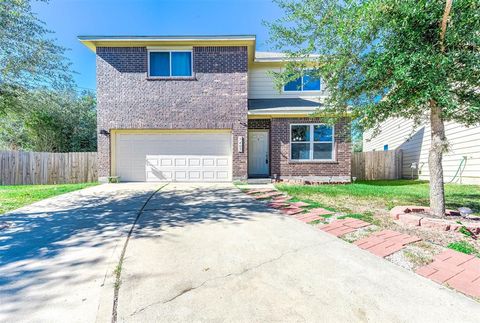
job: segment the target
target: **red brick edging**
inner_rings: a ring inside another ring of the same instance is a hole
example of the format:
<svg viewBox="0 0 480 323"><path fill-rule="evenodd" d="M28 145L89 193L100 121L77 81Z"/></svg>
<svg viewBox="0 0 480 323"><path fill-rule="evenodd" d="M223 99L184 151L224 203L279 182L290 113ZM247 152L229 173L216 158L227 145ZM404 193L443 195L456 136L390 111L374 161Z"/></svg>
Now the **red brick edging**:
<svg viewBox="0 0 480 323"><path fill-rule="evenodd" d="M368 251L376 255L381 257L385 257L403 249L406 245L411 243L420 241L421 238L398 232L390 230L382 230L384 231L377 232L368 237L356 241L353 243L360 248Z"/></svg>
<svg viewBox="0 0 480 323"><path fill-rule="evenodd" d="M465 254L452 250L446 250L435 257L433 262L425 266L419 268L416 272L418 274L441 284L445 283L449 286L465 294L475 297L480 297L480 258L470 255Z"/></svg>
<svg viewBox="0 0 480 323"><path fill-rule="evenodd" d="M410 206L398 206L393 208L390 212L391 217L400 223L412 226L420 226L441 231L458 231L461 227L465 227L473 233L478 235L480 232L480 223L464 223L460 224L455 220L437 219L425 217L418 214L412 214L416 212L428 212L430 208L426 207ZM458 215L459 211L447 210L446 215Z"/></svg>

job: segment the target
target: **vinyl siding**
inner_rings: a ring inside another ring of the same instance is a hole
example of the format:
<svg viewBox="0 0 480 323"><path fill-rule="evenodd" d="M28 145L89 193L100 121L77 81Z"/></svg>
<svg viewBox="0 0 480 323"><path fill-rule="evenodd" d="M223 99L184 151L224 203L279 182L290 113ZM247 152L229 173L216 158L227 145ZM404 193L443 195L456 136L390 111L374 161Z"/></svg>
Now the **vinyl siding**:
<svg viewBox="0 0 480 323"><path fill-rule="evenodd" d="M261 66L254 65L249 67L248 76L248 98L251 99L285 98L313 98L324 97L328 94L322 82L321 86L321 91L289 92L280 91L276 89L272 75L269 74L269 71L281 72L281 67Z"/></svg>
<svg viewBox="0 0 480 323"><path fill-rule="evenodd" d="M383 150L384 145L388 144L389 150L398 149L402 149L403 153L403 177L408 178L412 178L412 174L411 163L416 162L419 166L418 173L418 178L429 180L428 155L430 147L430 125L428 124L413 129L413 122L410 120L392 118L384 122L381 126L381 131L377 136L372 138L372 131L368 131L364 133L363 146L364 151ZM449 150L443 157L444 178L445 182L451 182L469 184L480 184L480 126L467 128L457 123L447 122L445 125L446 136L449 143ZM466 165L460 172L460 176L454 177L458 170L463 156L467 156ZM413 177L417 177L417 173L415 170Z"/></svg>

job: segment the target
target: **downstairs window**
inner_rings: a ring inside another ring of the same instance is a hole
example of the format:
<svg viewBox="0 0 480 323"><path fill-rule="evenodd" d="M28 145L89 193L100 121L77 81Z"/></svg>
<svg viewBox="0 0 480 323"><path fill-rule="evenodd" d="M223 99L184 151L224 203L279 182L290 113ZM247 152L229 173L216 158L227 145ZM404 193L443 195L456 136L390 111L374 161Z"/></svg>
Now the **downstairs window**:
<svg viewBox="0 0 480 323"><path fill-rule="evenodd" d="M290 127L290 159L296 161L332 161L334 158L333 148L334 150L334 131L332 126L321 124L292 124Z"/></svg>

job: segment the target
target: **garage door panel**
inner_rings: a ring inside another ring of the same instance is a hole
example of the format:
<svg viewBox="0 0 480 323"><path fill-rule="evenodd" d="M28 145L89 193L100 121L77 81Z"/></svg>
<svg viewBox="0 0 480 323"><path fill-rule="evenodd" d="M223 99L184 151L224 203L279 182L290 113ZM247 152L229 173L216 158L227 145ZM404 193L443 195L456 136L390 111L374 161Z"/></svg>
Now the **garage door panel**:
<svg viewBox="0 0 480 323"><path fill-rule="evenodd" d="M220 180L228 180L228 172L224 171L217 171L217 178Z"/></svg>
<svg viewBox="0 0 480 323"><path fill-rule="evenodd" d="M189 177L189 179L194 180L201 180L201 172L199 171L189 171L188 175Z"/></svg>
<svg viewBox="0 0 480 323"><path fill-rule="evenodd" d="M172 166L173 164L173 160L170 158L160 158L160 166Z"/></svg>
<svg viewBox="0 0 480 323"><path fill-rule="evenodd" d="M217 158L216 164L218 165L216 166L228 166L229 162L228 164L228 159L226 158Z"/></svg>
<svg viewBox="0 0 480 323"><path fill-rule="evenodd" d="M199 158L190 158L189 161L189 166L197 166L197 167L201 165L201 159Z"/></svg>
<svg viewBox="0 0 480 323"><path fill-rule="evenodd" d="M116 173L125 181L227 181L231 180L232 165L231 160L231 134L227 133L220 134L140 134L136 135L130 134L120 134L116 136L117 143L116 148Z"/></svg>
<svg viewBox="0 0 480 323"><path fill-rule="evenodd" d="M175 158L175 166L186 166L187 164L187 162L185 158Z"/></svg>
<svg viewBox="0 0 480 323"><path fill-rule="evenodd" d="M215 164L215 159L213 158L203 158L203 166L214 166Z"/></svg>
<svg viewBox="0 0 480 323"><path fill-rule="evenodd" d="M215 173L212 171L204 171L203 174L203 179L207 181L209 180L213 180L215 177Z"/></svg>
<svg viewBox="0 0 480 323"><path fill-rule="evenodd" d="M173 175L171 171L167 171L149 170L151 171L147 171L147 181L168 181L172 180L173 176Z"/></svg>

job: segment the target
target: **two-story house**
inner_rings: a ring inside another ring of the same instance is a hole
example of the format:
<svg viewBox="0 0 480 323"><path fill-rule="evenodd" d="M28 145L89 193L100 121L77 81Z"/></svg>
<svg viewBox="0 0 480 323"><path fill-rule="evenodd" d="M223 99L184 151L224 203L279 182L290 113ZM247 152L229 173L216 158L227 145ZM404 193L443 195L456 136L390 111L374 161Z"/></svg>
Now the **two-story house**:
<svg viewBox="0 0 480 323"><path fill-rule="evenodd" d="M311 116L320 107L327 92L320 79L311 78L306 71L303 77L287 84L280 91L275 88L273 78L269 71L279 71L285 63L284 55L276 53L255 52L255 36L80 36L80 41L96 53L97 77L99 177L120 176L122 181L227 181L257 177L284 179L307 179L324 182L350 182L351 149L348 118L333 126L326 125L321 118Z"/></svg>

